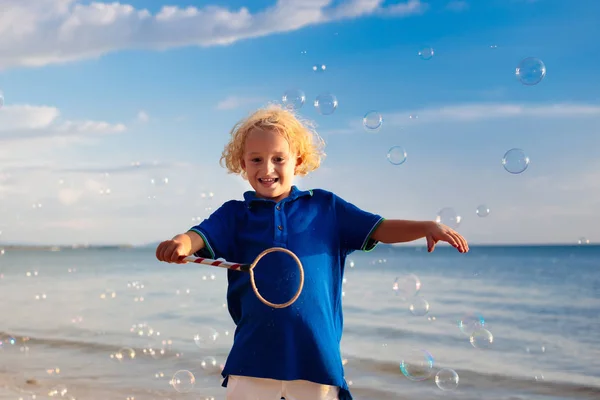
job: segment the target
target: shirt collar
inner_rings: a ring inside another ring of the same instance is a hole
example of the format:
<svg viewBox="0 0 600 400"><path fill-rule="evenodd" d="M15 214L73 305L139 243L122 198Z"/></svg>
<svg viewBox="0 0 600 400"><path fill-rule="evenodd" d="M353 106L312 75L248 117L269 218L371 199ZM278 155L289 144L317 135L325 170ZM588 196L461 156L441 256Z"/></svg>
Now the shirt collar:
<svg viewBox="0 0 600 400"><path fill-rule="evenodd" d="M300 197L307 196L312 196L313 194L312 190L308 190L302 191L298 189L295 185L293 185L290 192L289 196L279 202L286 202L293 201ZM248 191L243 194L245 202L248 207L254 202L270 202L275 203L274 200L261 198L256 196L256 191Z"/></svg>

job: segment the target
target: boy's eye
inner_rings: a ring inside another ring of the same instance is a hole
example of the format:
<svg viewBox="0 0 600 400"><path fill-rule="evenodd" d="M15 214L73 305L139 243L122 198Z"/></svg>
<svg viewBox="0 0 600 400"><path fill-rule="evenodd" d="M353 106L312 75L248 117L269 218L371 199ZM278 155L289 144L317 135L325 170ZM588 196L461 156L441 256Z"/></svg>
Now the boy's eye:
<svg viewBox="0 0 600 400"><path fill-rule="evenodd" d="M284 158L282 157L276 157L274 160L279 163L284 161Z"/></svg>
<svg viewBox="0 0 600 400"><path fill-rule="evenodd" d="M252 158L251 161L255 163L262 161L259 159L261 158Z"/></svg>

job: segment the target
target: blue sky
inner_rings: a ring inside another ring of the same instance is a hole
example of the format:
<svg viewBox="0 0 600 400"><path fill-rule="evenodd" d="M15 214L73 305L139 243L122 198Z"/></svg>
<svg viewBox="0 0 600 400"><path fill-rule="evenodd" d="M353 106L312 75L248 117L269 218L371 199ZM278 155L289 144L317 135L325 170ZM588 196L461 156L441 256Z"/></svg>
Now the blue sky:
<svg viewBox="0 0 600 400"><path fill-rule="evenodd" d="M219 155L235 122L256 108L278 100L288 88L301 88L308 98L300 113L315 121L327 144L327 157L320 171L298 181L298 186L327 188L361 207L389 218L434 219L439 209L452 206L463 219L459 229L472 243L575 243L581 236L597 243L600 220L600 82L597 74L600 57L600 29L594 16L600 15L600 3L590 0L389 1L371 0L336 1L318 0L186 2L136 1L120 3L0 0L6 16L0 18L0 86L6 100L0 115L0 242L59 243L144 243L168 238L192 225L225 200L240 197L249 185L218 166ZM542 59L548 74L537 86L520 85L513 72L521 59L533 56ZM521 175L509 175L501 166L502 155L512 147L524 148L532 163ZM311 103L323 91L335 94L340 105L333 115L318 115ZM385 120L381 131L367 134L360 124L368 110L378 110ZM388 147L402 145L409 155L405 164L395 167L385 160ZM487 218L476 217L475 210L482 203L492 210ZM431 46L436 54L429 60L420 59L418 51ZM312 72L313 64L327 64L325 73ZM151 185L151 179L169 178L168 185Z"/></svg>

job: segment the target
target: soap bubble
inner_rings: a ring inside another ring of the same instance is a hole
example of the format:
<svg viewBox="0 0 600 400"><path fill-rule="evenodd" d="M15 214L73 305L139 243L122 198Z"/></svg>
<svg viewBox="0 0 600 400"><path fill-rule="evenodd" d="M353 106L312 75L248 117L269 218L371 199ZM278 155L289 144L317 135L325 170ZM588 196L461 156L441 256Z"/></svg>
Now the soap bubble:
<svg viewBox="0 0 600 400"><path fill-rule="evenodd" d="M519 174L525 171L528 167L530 160L522 149L514 148L507 151L504 155L502 161L503 166L506 171L512 174Z"/></svg>
<svg viewBox="0 0 600 400"><path fill-rule="evenodd" d="M419 296L416 296L411 299L411 301L409 306L409 310L413 316L423 316L427 314L429 310L430 306L428 302L423 298Z"/></svg>
<svg viewBox="0 0 600 400"><path fill-rule="evenodd" d="M490 209L485 205L479 205L476 210L476 214L480 217L485 217L489 215L490 211Z"/></svg>
<svg viewBox="0 0 600 400"><path fill-rule="evenodd" d="M425 47L418 53L419 57L420 57L424 60L428 60L432 58L434 54L434 52L433 48L429 47Z"/></svg>
<svg viewBox="0 0 600 400"><path fill-rule="evenodd" d="M453 390L457 388L459 383L459 377L457 373L451 369L445 368L438 371L435 377L435 382L438 387L442 390L447 391Z"/></svg>
<svg viewBox="0 0 600 400"><path fill-rule="evenodd" d="M590 244L590 240L585 237L580 237L578 240L578 244L582 245L586 244Z"/></svg>
<svg viewBox="0 0 600 400"><path fill-rule="evenodd" d="M323 64L316 64L314 65L313 66L313 71L318 72L325 72L326 68L327 70L327 65Z"/></svg>
<svg viewBox="0 0 600 400"><path fill-rule="evenodd" d="M406 160L407 159L407 155L406 151L403 147L399 146L394 146L389 149L389 150L387 154L387 158L390 163L394 165L399 165L403 164Z"/></svg>
<svg viewBox="0 0 600 400"><path fill-rule="evenodd" d="M319 95L314 102L314 106L320 114L325 115L329 115L333 113L337 109L338 103L337 98L333 95L328 93L324 93Z"/></svg>
<svg viewBox="0 0 600 400"><path fill-rule="evenodd" d="M436 222L443 224L455 230L460 225L462 218L460 215L458 215L454 209L450 207L446 207L441 209L438 213L436 217Z"/></svg>
<svg viewBox="0 0 600 400"><path fill-rule="evenodd" d="M529 57L522 60L517 67L515 73L518 80L523 84L529 86L536 85L545 77L546 73L546 68L544 63L540 60L534 57Z"/></svg>
<svg viewBox="0 0 600 400"><path fill-rule="evenodd" d="M396 278L392 288L395 294L402 298L404 301L416 295L420 291L421 287L421 281L415 274L409 274Z"/></svg>
<svg viewBox="0 0 600 400"><path fill-rule="evenodd" d="M0 108L2 108L4 104L4 97L2 92L0 90Z"/></svg>
<svg viewBox="0 0 600 400"><path fill-rule="evenodd" d="M412 381L423 381L432 376L434 361L431 354L425 350L419 349L411 349L406 351L400 363L400 370L405 377Z"/></svg>
<svg viewBox="0 0 600 400"><path fill-rule="evenodd" d="M120 362L122 362L135 359L136 355L136 354L135 350L129 347L123 347L113 354L111 354L111 358L112 358Z"/></svg>
<svg viewBox="0 0 600 400"><path fill-rule="evenodd" d="M186 370L178 370L173 376L170 383L177 392L182 393L186 393L190 391L194 388L195 384L195 376L190 371Z"/></svg>
<svg viewBox="0 0 600 400"><path fill-rule="evenodd" d="M201 349L211 348L219 338L219 333L214 329L210 327L201 327L198 331L194 336L194 341L196 345Z"/></svg>
<svg viewBox="0 0 600 400"><path fill-rule="evenodd" d="M325 72L327 68L325 64L316 64L311 68L316 72Z"/></svg>
<svg viewBox="0 0 600 400"><path fill-rule="evenodd" d="M476 330L471 334L470 338L470 342L472 346L476 348L485 349L490 348L494 340L493 336L491 332L483 328Z"/></svg>
<svg viewBox="0 0 600 400"><path fill-rule="evenodd" d="M304 105L306 97L303 91L299 89L290 89L285 92L282 97L282 102L285 108L289 110L298 110Z"/></svg>
<svg viewBox="0 0 600 400"><path fill-rule="evenodd" d="M382 126L383 120L382 116L379 112L375 111L368 111L363 118L363 124L365 128L369 131L377 131Z"/></svg>

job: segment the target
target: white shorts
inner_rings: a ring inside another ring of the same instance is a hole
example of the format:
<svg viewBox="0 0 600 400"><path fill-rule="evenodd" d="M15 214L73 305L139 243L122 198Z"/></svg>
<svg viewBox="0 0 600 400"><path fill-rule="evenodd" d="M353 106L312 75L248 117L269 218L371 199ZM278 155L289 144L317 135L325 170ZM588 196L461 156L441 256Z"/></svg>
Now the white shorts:
<svg viewBox="0 0 600 400"><path fill-rule="evenodd" d="M325 385L303 380L283 381L269 379L229 375L226 391L226 400L279 400L283 397L287 400L338 400L339 388L335 386Z"/></svg>

